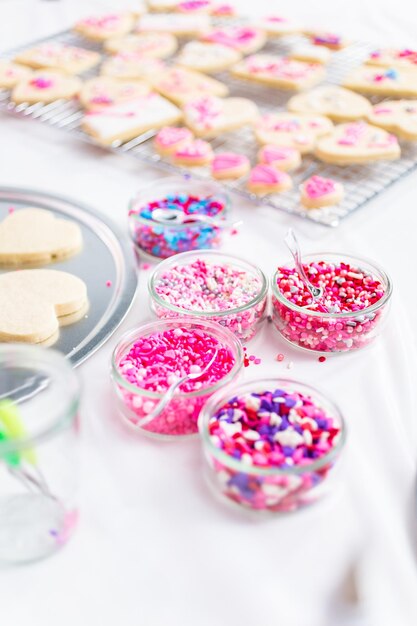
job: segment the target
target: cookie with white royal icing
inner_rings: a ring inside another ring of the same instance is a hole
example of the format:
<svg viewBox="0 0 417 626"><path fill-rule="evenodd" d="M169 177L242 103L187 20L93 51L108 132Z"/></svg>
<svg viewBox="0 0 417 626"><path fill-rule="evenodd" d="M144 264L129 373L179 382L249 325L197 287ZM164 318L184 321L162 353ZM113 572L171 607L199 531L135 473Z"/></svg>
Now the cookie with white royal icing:
<svg viewBox="0 0 417 626"><path fill-rule="evenodd" d="M269 144L293 148L304 154L312 151L319 137L328 134L333 128L332 122L326 117L318 115L297 114L287 113L279 113L275 114L266 114L259 120L255 126L255 135L260 144Z"/></svg>
<svg viewBox="0 0 417 626"><path fill-rule="evenodd" d="M77 74L82 73L95 66L100 62L101 56L99 53L82 48L58 43L44 43L29 49L24 50L15 56L14 60L17 62L35 69L42 68L59 70L71 74Z"/></svg>
<svg viewBox="0 0 417 626"><path fill-rule="evenodd" d="M368 65L364 65L352 71L344 81L343 85L348 88L361 93L372 94L384 96L405 97L417 97L417 68L392 68L376 67Z"/></svg>
<svg viewBox="0 0 417 626"><path fill-rule="evenodd" d="M391 101L385 101L374 106L367 117L369 123L382 128L389 132L394 133L403 139L411 141L417 141L417 100L395 100Z"/></svg>
<svg viewBox="0 0 417 626"><path fill-rule="evenodd" d="M396 137L379 128L363 122L355 122L336 126L332 132L326 136L318 139L314 154L322 161L344 165L355 163L364 163L381 160L394 160L400 158L400 147Z"/></svg>
<svg viewBox="0 0 417 626"><path fill-rule="evenodd" d="M277 88L292 90L303 90L311 87L325 79L325 71L322 64L314 63L306 63L283 57L267 54L259 54L247 57L231 68L232 74L237 77L256 82L264 83Z"/></svg>
<svg viewBox="0 0 417 626"><path fill-rule="evenodd" d="M178 45L176 37L170 33L153 33L143 32L145 33L130 34L123 37L117 37L107 40L104 45L105 50L110 54L129 53L134 53L148 57L164 59L175 53Z"/></svg>
<svg viewBox="0 0 417 626"><path fill-rule="evenodd" d="M236 50L230 47L219 44L205 42L193 41L186 44L185 45L176 59L176 63L181 66L203 72L219 72L225 70L236 63L241 59L241 54Z"/></svg>
<svg viewBox="0 0 417 626"><path fill-rule="evenodd" d="M173 66L154 76L149 76L148 79L151 83L154 89L167 98L178 104L184 104L190 100L205 95L209 95L223 97L227 95L228 89L225 84L208 76L190 69Z"/></svg>
<svg viewBox="0 0 417 626"><path fill-rule="evenodd" d="M231 131L246 125L254 123L258 116L258 110L256 105L250 100L243 98L220 98L213 96L204 96L189 101L183 106L184 122L192 131L196 136L206 138L213 138L225 132Z"/></svg>
<svg viewBox="0 0 417 626"><path fill-rule="evenodd" d="M39 102L44 103L48 103L62 99L70 99L79 93L82 83L79 78L58 71L48 70L40 70L30 74L30 75L19 82L14 88L11 95L11 100L17 104L26 103L31 104Z"/></svg>
<svg viewBox="0 0 417 626"><path fill-rule="evenodd" d="M371 112L371 103L363 96L342 87L335 85L323 85L304 93L293 96L287 103L287 107L289 111L297 113L316 114L325 115L336 121L352 121L366 117Z"/></svg>

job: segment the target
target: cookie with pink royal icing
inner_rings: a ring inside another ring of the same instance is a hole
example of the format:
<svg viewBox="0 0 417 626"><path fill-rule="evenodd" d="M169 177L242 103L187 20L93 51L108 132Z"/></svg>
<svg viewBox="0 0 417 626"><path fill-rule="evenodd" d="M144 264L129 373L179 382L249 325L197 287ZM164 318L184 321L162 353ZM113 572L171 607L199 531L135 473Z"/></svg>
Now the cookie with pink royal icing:
<svg viewBox="0 0 417 626"><path fill-rule="evenodd" d="M259 143L288 147L297 149L302 155L313 150L318 138L330 132L333 128L332 122L326 117L318 115L308 115L287 113L268 114L264 115L255 125L255 135Z"/></svg>
<svg viewBox="0 0 417 626"><path fill-rule="evenodd" d="M183 106L184 122L193 132L196 136L206 138L212 138L217 136L222 133L231 131L246 125L254 123L258 116L258 110L256 105L250 100L243 98L220 98L208 95L191 100Z"/></svg>
<svg viewBox="0 0 417 626"><path fill-rule="evenodd" d="M290 171L298 168L301 164L301 159L300 152L294 148L267 144L261 147L258 153L258 161L262 164L269 165L283 171Z"/></svg>
<svg viewBox="0 0 417 626"><path fill-rule="evenodd" d="M219 153L214 156L211 167L211 172L213 177L219 180L240 178L249 172L250 168L250 160L244 155L231 152L225 152L223 153Z"/></svg>
<svg viewBox="0 0 417 626"><path fill-rule="evenodd" d="M175 53L178 45L176 37L170 33L153 33L143 32L145 33L130 34L120 37L115 37L105 41L104 48L109 54L130 53L134 53L147 57L164 59Z"/></svg>
<svg viewBox="0 0 417 626"><path fill-rule="evenodd" d="M297 34L302 32L302 28L294 21L282 15L270 15L261 19L258 24L260 28L267 32L268 36L273 37L279 37L292 34Z"/></svg>
<svg viewBox="0 0 417 626"><path fill-rule="evenodd" d="M417 68L387 68L368 65L364 65L352 71L344 81L343 86L361 93L398 97L408 97L412 98L417 97Z"/></svg>
<svg viewBox="0 0 417 626"><path fill-rule="evenodd" d="M30 74L30 75L17 83L12 92L11 100L17 104L24 103L32 104L37 102L48 103L62 99L68 100L77 95L81 88L82 84L79 78L62 73L63 72L48 70L40 70Z"/></svg>
<svg viewBox="0 0 417 626"><path fill-rule="evenodd" d="M398 136L406 140L413 141L417 141L417 100L394 100L390 101L385 101L374 106L366 119L374 125L382 128L389 132L393 132Z"/></svg>
<svg viewBox="0 0 417 626"><path fill-rule="evenodd" d="M89 16L78 21L74 27L74 31L84 37L96 41L104 41L111 37L121 36L127 33L133 28L135 21L134 15L130 13L110 13L105 15L93 16Z"/></svg>
<svg viewBox="0 0 417 626"><path fill-rule="evenodd" d="M400 147L396 137L379 128L363 122L356 122L347 124L342 124L335 127L332 132L318 140L315 150L315 155L322 161L343 165L354 163L363 163L381 160L393 160L400 157Z"/></svg>
<svg viewBox="0 0 417 626"><path fill-rule="evenodd" d="M14 60L17 62L35 69L42 68L59 70L71 74L78 74L90 69L99 63L101 58L99 53L81 48L58 43L45 43L23 51L16 55Z"/></svg>
<svg viewBox="0 0 417 626"><path fill-rule="evenodd" d="M124 81L109 77L104 76L100 76L88 80L84 82L79 94L79 100L81 105L87 109L98 109L134 100L139 97L147 95L150 91L149 85L142 81Z"/></svg>
<svg viewBox="0 0 417 626"><path fill-rule="evenodd" d="M326 206L331 206L339 203L342 199L344 195L344 189L342 184L332 179L315 175L304 181L300 187L300 199L303 206L310 209L313 208L320 208Z"/></svg>
<svg viewBox="0 0 417 626"><path fill-rule="evenodd" d="M197 166L202 166L210 164L213 159L213 151L211 145L207 142L201 139L196 139L177 149L171 156L172 160L175 164L192 167Z"/></svg>
<svg viewBox="0 0 417 626"><path fill-rule="evenodd" d="M7 60L1 59L0 62L0 89L9 89L13 87L21 80L29 76L32 71L30 69L21 65L11 62Z"/></svg>
<svg viewBox="0 0 417 626"><path fill-rule="evenodd" d="M258 54L247 57L231 68L232 74L239 78L256 82L264 83L268 85L282 89L295 90L303 90L311 87L325 79L325 71L321 63L308 63L274 55L268 54Z"/></svg>
<svg viewBox="0 0 417 626"><path fill-rule="evenodd" d="M221 18L225 18L234 17L236 14L236 8L232 4L226 3L213 3L212 5L211 14L216 17Z"/></svg>
<svg viewBox="0 0 417 626"><path fill-rule="evenodd" d="M211 14L212 10L212 0L179 0L176 6L176 11L180 13L191 14Z"/></svg>
<svg viewBox="0 0 417 626"><path fill-rule="evenodd" d="M166 126L159 131L156 136L154 142L155 151L162 156L167 156L171 155L194 139L193 133L187 128L183 127L178 127Z"/></svg>
<svg viewBox="0 0 417 626"><path fill-rule="evenodd" d="M184 104L191 100L208 95L222 97L228 95L228 89L225 84L213 78L201 73L190 69L173 66L153 76L149 76L148 79L155 90L165 97L180 105Z"/></svg>
<svg viewBox="0 0 417 626"><path fill-rule="evenodd" d="M267 37L265 31L259 28L243 25L245 26L228 26L221 28L215 28L207 31L202 35L201 40L209 42L219 44L233 48L243 54L250 54L259 50L265 45Z"/></svg>
<svg viewBox="0 0 417 626"><path fill-rule="evenodd" d="M289 175L285 172L278 170L270 165L258 164L251 170L247 184L247 187L250 192L259 195L284 192L292 188L292 181Z"/></svg>
<svg viewBox="0 0 417 626"><path fill-rule="evenodd" d="M366 64L384 67L412 68L417 69L417 50L407 49L409 48L397 49L387 48L373 51L365 61Z"/></svg>

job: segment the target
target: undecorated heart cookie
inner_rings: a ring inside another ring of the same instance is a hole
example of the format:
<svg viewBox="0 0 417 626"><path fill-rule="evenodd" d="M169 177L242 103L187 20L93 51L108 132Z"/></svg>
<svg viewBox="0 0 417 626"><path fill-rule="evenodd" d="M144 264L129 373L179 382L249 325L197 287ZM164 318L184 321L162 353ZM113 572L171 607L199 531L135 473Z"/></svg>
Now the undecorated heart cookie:
<svg viewBox="0 0 417 626"><path fill-rule="evenodd" d="M100 74L104 76L109 76L113 78L125 80L148 79L162 73L166 66L161 60L145 56L143 54L134 52L123 52L112 57L103 63L100 69Z"/></svg>
<svg viewBox="0 0 417 626"><path fill-rule="evenodd" d="M405 49L381 49L372 52L365 62L366 64L384 67L413 68L417 69L417 50Z"/></svg>
<svg viewBox="0 0 417 626"><path fill-rule="evenodd" d="M241 54L236 50L230 47L219 44L204 42L192 41L185 45L176 59L177 64L188 68L203 72L218 72L226 69L240 60Z"/></svg>
<svg viewBox="0 0 417 626"><path fill-rule="evenodd" d="M71 256L79 251L82 246L82 235L79 226L70 220L57 218L54 214L46 210L28 207L15 211L7 216L0 224L0 265L23 264L35 264L48 263Z"/></svg>
<svg viewBox="0 0 417 626"><path fill-rule="evenodd" d="M394 160L400 157L400 148L396 137L381 129L363 122L356 122L348 124L342 124L335 127L332 133L318 140L315 151L316 156L323 161L338 164L365 163L380 160Z"/></svg>
<svg viewBox="0 0 417 626"><path fill-rule="evenodd" d="M157 94L151 93L146 96L120 104L111 105L103 109L95 109L87 111L82 122L82 127L84 131L92 136L99 143L103 145L109 145L118 140L122 142L127 141L151 129L157 129L169 124L173 124L181 119L182 113L175 105Z"/></svg>
<svg viewBox="0 0 417 626"><path fill-rule="evenodd" d="M384 96L409 97L417 97L417 68L392 68L376 67L368 65L364 65L352 71L344 82L344 86L358 92Z"/></svg>
<svg viewBox="0 0 417 626"><path fill-rule="evenodd" d="M372 124L393 133L406 140L417 141L417 100L394 100L392 101L385 101L374 106L367 117L368 121Z"/></svg>
<svg viewBox="0 0 417 626"><path fill-rule="evenodd" d="M99 53L81 48L57 43L45 43L30 49L22 51L15 57L15 61L36 69L41 68L56 69L71 74L79 74L93 67L98 64L101 58Z"/></svg>
<svg viewBox="0 0 417 626"><path fill-rule="evenodd" d="M59 327L70 320L77 320L76 312L84 310L87 305L87 291L85 283L77 277L62 271L39 269L29 269L10 272L0 275L0 341L11 342L41 343L56 335Z"/></svg>
<svg viewBox="0 0 417 626"><path fill-rule="evenodd" d="M366 98L345 88L333 85L326 85L317 87L311 91L293 96L287 103L288 110L297 113L316 114L325 115L336 121L352 121L366 117L371 112L371 104Z"/></svg>
<svg viewBox="0 0 417 626"><path fill-rule="evenodd" d="M255 52L262 48L265 44L267 39L265 31L259 28L244 25L242 26L229 26L222 28L215 28L207 31L202 35L201 40L209 42L224 45L232 48L238 51L242 54L250 54Z"/></svg>
<svg viewBox="0 0 417 626"><path fill-rule="evenodd" d="M325 71L321 63L307 63L284 57L267 54L258 54L247 57L232 67L231 71L234 76L256 82L264 83L277 88L292 90L303 90L311 87L322 81L325 77Z"/></svg>
<svg viewBox="0 0 417 626"><path fill-rule="evenodd" d="M89 109L106 108L112 105L124 103L149 94L150 88L148 84L142 81L124 81L109 77L101 76L90 79L83 83L79 96L80 103L84 108Z"/></svg>
<svg viewBox="0 0 417 626"><path fill-rule="evenodd" d="M147 77L154 89L163 96L171 100L177 104L184 104L188 101L204 95L211 95L221 97L228 95L228 88L223 83L196 71L184 68L176 67L171 67L160 73Z"/></svg>
<svg viewBox="0 0 417 626"><path fill-rule="evenodd" d="M18 64L2 59L0 61L0 89L9 89L15 86L18 82L27 77L31 74L31 70L28 68Z"/></svg>
<svg viewBox="0 0 417 626"><path fill-rule="evenodd" d="M132 34L121 37L112 38L105 42L104 47L107 52L111 54L128 53L136 53L147 57L156 58L166 58L172 55L176 50L178 45L176 37L170 33L151 33L145 32L143 33Z"/></svg>
<svg viewBox="0 0 417 626"><path fill-rule="evenodd" d="M40 70L33 73L19 82L14 88L11 95L11 100L17 104L26 103L30 104L39 102L46 103L61 99L70 99L76 95L80 91L82 83L79 78L65 74L56 70Z"/></svg>
<svg viewBox="0 0 417 626"><path fill-rule="evenodd" d="M79 20L74 27L74 31L86 38L96 41L103 41L111 37L121 36L127 33L133 28L135 21L135 16L131 13L109 13L109 14L97 16L92 16Z"/></svg>
<svg viewBox="0 0 417 626"><path fill-rule="evenodd" d="M224 99L213 96L204 96L188 102L183 106L184 118L184 122L192 131L198 137L210 138L215 137L221 133L230 131L255 122L258 115L258 110L256 105L250 100L243 98L228 98Z"/></svg>
<svg viewBox="0 0 417 626"><path fill-rule="evenodd" d="M265 114L255 126L255 135L260 144L270 144L287 147L296 148L302 155L312 151L319 137L328 133L332 130L333 126L332 122L328 118L318 115L314 115L285 113Z"/></svg>
<svg viewBox="0 0 417 626"><path fill-rule="evenodd" d="M320 208L326 206L332 206L339 203L342 199L344 194L344 189L342 184L332 179L315 175L306 180L300 187L301 196L300 199L302 205L309 209L316 208Z"/></svg>

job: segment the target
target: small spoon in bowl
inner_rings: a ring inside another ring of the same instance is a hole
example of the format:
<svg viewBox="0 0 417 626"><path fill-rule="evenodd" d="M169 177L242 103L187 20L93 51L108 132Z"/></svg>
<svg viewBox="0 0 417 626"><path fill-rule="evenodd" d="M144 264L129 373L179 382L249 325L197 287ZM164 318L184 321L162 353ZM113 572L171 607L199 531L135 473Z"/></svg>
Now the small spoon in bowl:
<svg viewBox="0 0 417 626"><path fill-rule="evenodd" d="M297 271L313 299L313 303L318 303L323 310L323 312L327 312L327 310L321 302L324 292L323 288L313 285L310 281L306 273L302 264L300 247L298 241L292 228L289 228L284 240L293 257Z"/></svg>

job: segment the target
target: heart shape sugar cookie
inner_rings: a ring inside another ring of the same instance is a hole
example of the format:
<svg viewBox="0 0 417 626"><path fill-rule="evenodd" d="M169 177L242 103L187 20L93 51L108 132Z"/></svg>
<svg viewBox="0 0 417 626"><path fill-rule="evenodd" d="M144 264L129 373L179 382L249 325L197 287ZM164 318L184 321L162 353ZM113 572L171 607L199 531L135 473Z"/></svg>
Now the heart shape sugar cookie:
<svg viewBox="0 0 417 626"><path fill-rule="evenodd" d="M203 72L219 72L225 70L239 61L242 55L236 50L230 47L220 44L206 42L192 41L185 44L176 60L178 65Z"/></svg>
<svg viewBox="0 0 417 626"><path fill-rule="evenodd" d="M395 100L393 101L385 101L374 106L367 117L368 121L373 124L397 135L403 139L413 141L417 140L417 100Z"/></svg>
<svg viewBox="0 0 417 626"><path fill-rule="evenodd" d="M39 102L46 103L61 99L71 99L80 91L82 83L77 77L69 76L61 72L53 70L40 70L33 73L19 82L12 91L11 100L17 104L24 103L30 104Z"/></svg>
<svg viewBox="0 0 417 626"><path fill-rule="evenodd" d="M177 50L177 40L175 36L170 33L153 33L143 32L145 33L130 34L123 37L115 37L105 42L104 47L107 52L111 54L128 53L134 53L153 58L158 58L162 59L170 56Z"/></svg>
<svg viewBox="0 0 417 626"><path fill-rule="evenodd" d="M302 155L312 151L319 137L325 135L331 131L333 127L332 123L328 118L318 115L314 115L285 113L265 114L255 127L255 135L260 144L269 144L293 148L297 149Z"/></svg>
<svg viewBox="0 0 417 626"><path fill-rule="evenodd" d="M11 342L41 343L55 336L60 325L78 320L74 313L84 311L87 304L87 292L85 283L77 277L65 272L52 270L35 269L10 272L0 275L0 341Z"/></svg>
<svg viewBox="0 0 417 626"><path fill-rule="evenodd" d="M189 69L174 66L166 69L167 70L149 76L148 79L155 90L165 97L180 105L184 104L190 100L201 97L205 95L211 95L221 97L228 95L228 89L225 84L201 73Z"/></svg>
<svg viewBox="0 0 417 626"><path fill-rule="evenodd" d="M300 196L301 204L307 208L318 208L326 206L331 206L339 203L343 197L344 193L344 189L342 184L332 179L314 175L305 181L300 187L301 197Z"/></svg>
<svg viewBox="0 0 417 626"><path fill-rule="evenodd" d="M287 103L287 107L289 111L297 113L325 115L336 121L352 121L363 118L371 111L371 104L366 98L356 93L342 87L334 85L326 85L317 87L309 92L293 96Z"/></svg>
<svg viewBox="0 0 417 626"><path fill-rule="evenodd" d="M9 89L15 86L18 82L24 78L28 77L31 73L30 69L21 65L6 60L0 59L0 89Z"/></svg>
<svg viewBox="0 0 417 626"><path fill-rule="evenodd" d="M129 81L103 76L98 76L84 82L78 97L81 105L87 109L105 108L112 105L119 104L133 100L139 97L147 95L150 91L149 85L143 81L135 80Z"/></svg>
<svg viewBox="0 0 417 626"><path fill-rule="evenodd" d="M101 56L98 52L59 43L44 43L21 52L15 57L15 61L36 69L38 68L58 70L70 74L78 74L88 70L96 65L100 62Z"/></svg>
<svg viewBox="0 0 417 626"><path fill-rule="evenodd" d="M409 68L395 68L377 67L369 65L363 65L350 73L343 83L344 86L358 92L368 94L374 94L383 96L387 96L411 98L417 97L417 66Z"/></svg>
<svg viewBox="0 0 417 626"><path fill-rule="evenodd" d="M204 96L187 102L183 108L184 116L184 122L193 132L196 136L205 138L216 137L220 133L230 131L255 122L258 116L258 110L256 105L250 100L243 98L228 98L224 99L213 96Z"/></svg>
<svg viewBox="0 0 417 626"><path fill-rule="evenodd" d="M25 208L13 212L0 223L0 265L33 264L49 263L55 260L66 258L78 252L82 246L82 236L80 228L76 223L69 220L56 218L54 214L46 210L33 208Z"/></svg>
<svg viewBox="0 0 417 626"><path fill-rule="evenodd" d="M417 50L406 49L382 49L373 51L366 60L365 63L369 65L373 65L383 67L413 68L417 68Z"/></svg>
<svg viewBox="0 0 417 626"><path fill-rule="evenodd" d="M319 139L316 146L315 153L318 158L326 162L340 164L363 163L381 160L393 160L399 158L400 154L400 148L396 137L381 129L363 122L355 122L357 123L342 124L335 127L332 133Z"/></svg>
<svg viewBox="0 0 417 626"><path fill-rule="evenodd" d="M121 36L127 33L133 28L135 21L135 16L131 13L111 13L106 15L92 16L79 20L74 27L74 31L85 37L94 41L104 41L111 37Z"/></svg>
<svg viewBox="0 0 417 626"><path fill-rule="evenodd" d="M245 58L231 69L232 74L237 77L256 82L264 83L277 88L292 90L303 90L314 86L325 78L325 71L321 63L308 63L284 57L268 54L257 54Z"/></svg>

